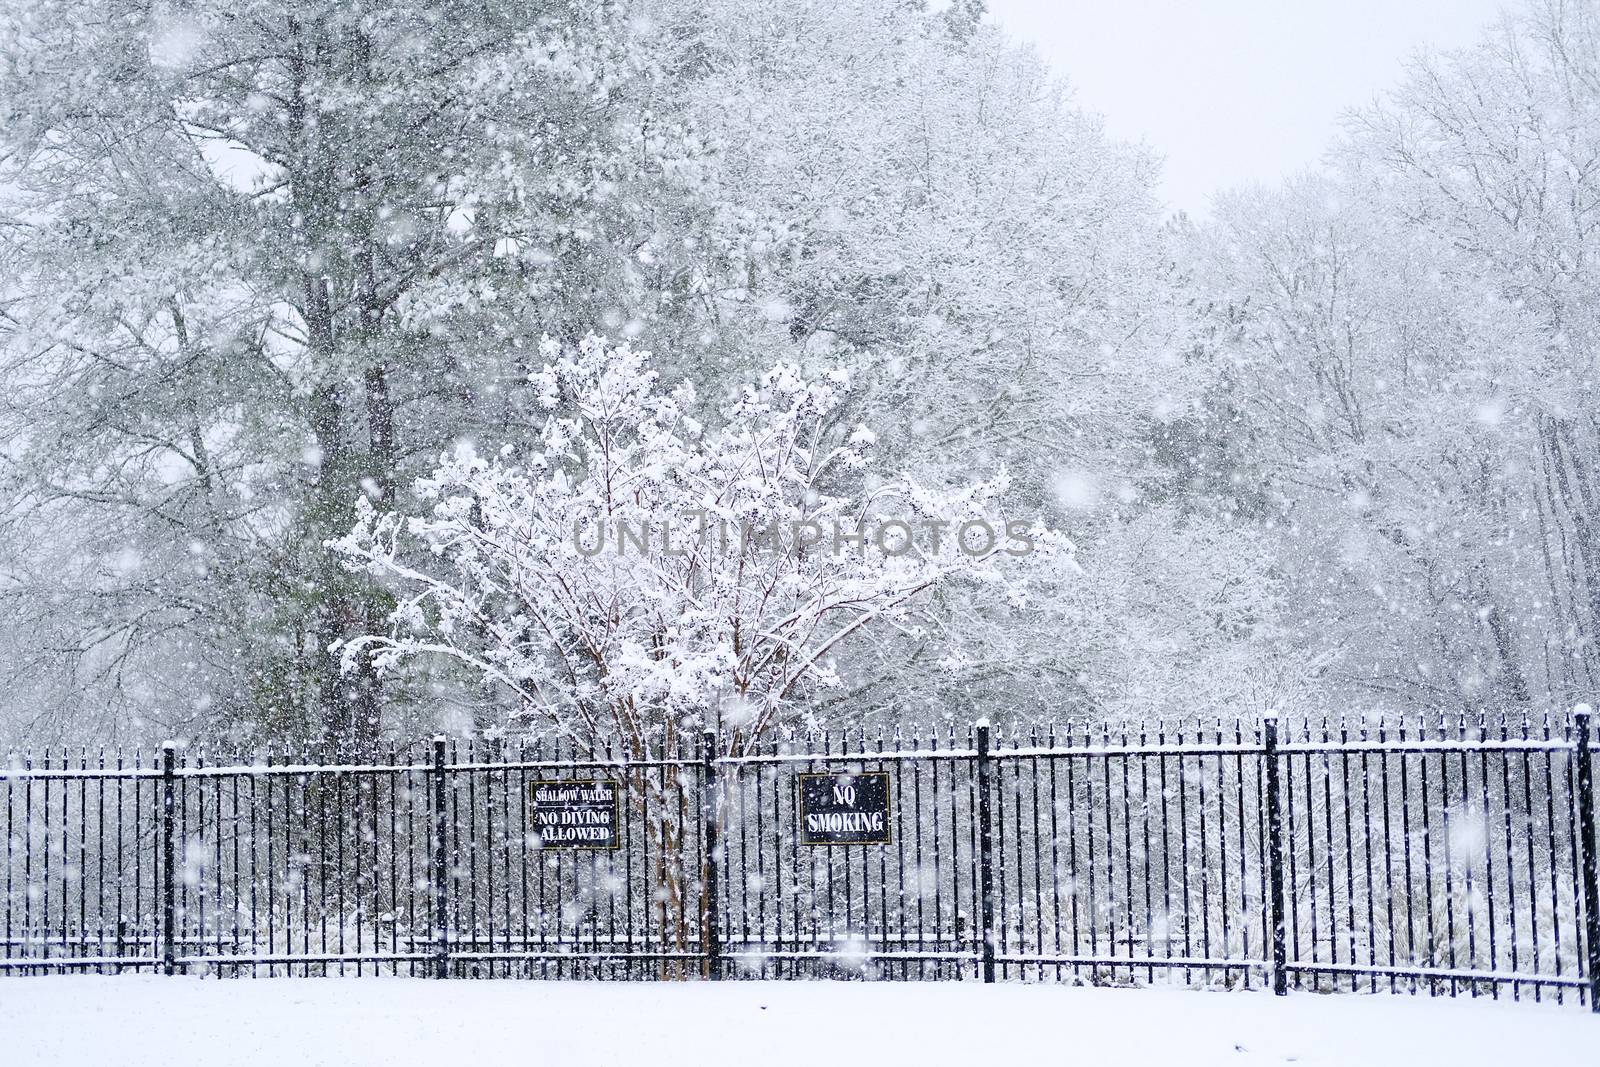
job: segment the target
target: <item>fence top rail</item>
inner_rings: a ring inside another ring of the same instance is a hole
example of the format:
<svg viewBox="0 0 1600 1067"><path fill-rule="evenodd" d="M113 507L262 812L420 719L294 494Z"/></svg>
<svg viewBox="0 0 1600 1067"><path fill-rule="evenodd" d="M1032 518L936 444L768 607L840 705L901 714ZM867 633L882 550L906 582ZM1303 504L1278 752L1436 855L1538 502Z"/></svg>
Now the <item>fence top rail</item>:
<svg viewBox="0 0 1600 1067"><path fill-rule="evenodd" d="M252 763L232 765L177 765L173 772L175 778L206 778L335 775L378 775L431 772L436 768L430 763L372 764L277 764ZM623 773L633 769L679 768L697 765L699 761L685 758L657 760L518 760L444 763L443 769L446 774L527 770L611 770ZM45 780L97 780L162 779L164 771L158 767L128 768L25 767L0 765L0 781Z"/></svg>
<svg viewBox="0 0 1600 1067"><path fill-rule="evenodd" d="M1282 755L1390 753L1396 754L1573 752L1577 746L1576 738L1508 738L1347 740L1334 738L1279 742L1275 750ZM1261 756L1266 750L1261 742L1191 742L1025 745L991 748L990 757L997 760L1087 757ZM879 749L863 746L831 750L825 748L719 756L717 765L812 764L835 762L865 762L878 763L976 759L975 748L923 748ZM433 763L251 763L206 765L180 762L173 769L175 778L203 778L350 775L384 775L434 772ZM685 768L699 765L698 759L684 757L655 759L518 759L445 762L442 769L446 774L533 771L589 770L622 773L643 769ZM164 773L160 766L34 766L17 761L0 764L0 782L161 779Z"/></svg>
<svg viewBox="0 0 1600 1067"><path fill-rule="evenodd" d="M828 751L795 751L718 757L715 762L721 765L792 763L811 763L839 761L884 762L962 759L976 758L976 750L968 748L930 749L863 749Z"/></svg>
<svg viewBox="0 0 1600 1067"><path fill-rule="evenodd" d="M162 775L160 768L123 768L55 769L0 766L0 781L39 780L112 780L159 779Z"/></svg>
<svg viewBox="0 0 1600 1067"><path fill-rule="evenodd" d="M1208 743L1202 741L1189 743L1152 743L1061 745L997 747L990 750L990 756L995 759L1085 756L1179 755L1260 755L1264 750L1261 744L1243 744L1230 742Z"/></svg>
<svg viewBox="0 0 1600 1067"><path fill-rule="evenodd" d="M1410 740L1364 741L1336 739L1278 743L1279 754L1388 752L1392 753L1491 752L1541 752L1574 751L1576 740L1531 738L1527 739ZM1025 759L1079 757L1186 756L1262 756L1266 750L1263 743L1213 742L1181 742L997 746L988 753L992 759ZM879 749L860 747L832 751L798 751L721 757L715 762L728 765L772 763L877 762L974 759L978 753L972 748L930 749Z"/></svg>
<svg viewBox="0 0 1600 1067"><path fill-rule="evenodd" d="M483 761L467 763L446 763L443 768L447 772L468 772L518 770L551 770L574 769L613 770L620 772L643 768L681 768L700 765L700 760L691 758L668 758L664 759L635 759L613 760L596 759L576 760L533 760Z"/></svg>
<svg viewBox="0 0 1600 1067"><path fill-rule="evenodd" d="M1487 738L1483 739L1444 739L1365 741L1349 740L1282 742L1277 745L1277 750L1282 753L1396 752L1413 753L1436 752L1536 752L1571 751L1576 748L1576 740L1559 738L1516 738L1503 740Z"/></svg>
<svg viewBox="0 0 1600 1067"><path fill-rule="evenodd" d="M1406 740L1365 741L1333 739L1277 743L1276 751L1281 754L1364 752L1420 753L1427 752L1530 751L1569 751L1576 748L1576 740L1532 738L1528 739ZM1214 742L1198 741L1185 743L1139 743L996 747L990 753L993 758L1035 758L1069 756L1207 755L1262 755L1266 751L1263 743Z"/></svg>
<svg viewBox="0 0 1600 1067"><path fill-rule="evenodd" d="M432 764L323 765L319 764L251 764L200 766L180 764L173 769L174 778L293 776L317 774L383 774L432 770ZM160 767L128 768L52 768L0 766L0 781L35 780L73 780L162 779L164 772Z"/></svg>
<svg viewBox="0 0 1600 1067"><path fill-rule="evenodd" d="M1594 735L1597 720L1580 707L1573 715L1391 715L1314 717L1295 715L1278 718L1277 751L1283 754L1385 753L1550 753L1575 751L1582 728ZM990 758L1182 756L1259 756L1265 750L1265 718L1112 723L1071 720L991 729ZM718 756L717 764L812 764L834 760L883 762L975 759L977 726L927 725L869 736L865 729L814 731L781 729L751 752ZM449 740L444 770L451 773L593 769L617 771L699 766L703 752L672 746L639 758L611 755L605 744L555 743L553 752L541 741L468 739ZM179 778L405 774L434 771L431 743L396 744L366 760L343 762L314 745L302 750L220 755L211 763L203 750L178 750L173 774ZM0 782L31 780L133 781L163 777L162 749L109 750L67 746L38 752L12 750L0 759Z"/></svg>

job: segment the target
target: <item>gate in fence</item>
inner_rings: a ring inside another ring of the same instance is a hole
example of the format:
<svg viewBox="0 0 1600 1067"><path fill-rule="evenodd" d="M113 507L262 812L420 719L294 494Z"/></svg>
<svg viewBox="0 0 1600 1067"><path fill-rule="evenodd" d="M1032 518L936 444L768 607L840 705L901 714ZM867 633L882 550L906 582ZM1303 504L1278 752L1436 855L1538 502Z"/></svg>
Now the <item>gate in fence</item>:
<svg viewBox="0 0 1600 1067"><path fill-rule="evenodd" d="M1148 732L1072 729L1001 738L984 725L917 736L791 735L730 754L709 733L698 746L642 751L438 740L359 765L277 757L223 763L178 753L16 755L0 773L5 796L4 933L0 972L131 971L236 975L397 973L443 977L652 978L786 977L967 978L1364 990L1597 1002L1600 979L1590 718L1583 709L1568 720L1233 724Z"/></svg>

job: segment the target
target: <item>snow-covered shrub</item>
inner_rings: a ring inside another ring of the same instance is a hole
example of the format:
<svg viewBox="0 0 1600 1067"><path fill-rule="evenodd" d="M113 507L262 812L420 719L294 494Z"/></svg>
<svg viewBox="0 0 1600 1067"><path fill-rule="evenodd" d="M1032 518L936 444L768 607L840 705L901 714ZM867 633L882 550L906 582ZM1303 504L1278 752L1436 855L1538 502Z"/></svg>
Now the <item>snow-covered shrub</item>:
<svg viewBox="0 0 1600 1067"><path fill-rule="evenodd" d="M387 632L368 634L343 646L347 665L370 655L381 670L418 656L446 656L519 696L522 722L637 754L686 731L714 725L730 751L741 751L780 720L804 719L807 694L839 684L834 658L848 639L868 627L915 627L922 595L953 579L986 588L994 601L1025 604L1031 580L1054 580L1073 568L1070 544L1030 520L1003 512L1004 474L942 492L873 471L874 436L866 428L840 425L836 417L847 382L842 371L813 377L780 363L718 413L706 411L689 385L663 389L645 353L591 335L573 348L543 341L544 368L532 376L547 415L533 449L487 457L462 444L417 489L427 514L384 512L362 500L357 527L332 545L352 565L388 586L397 599Z"/></svg>

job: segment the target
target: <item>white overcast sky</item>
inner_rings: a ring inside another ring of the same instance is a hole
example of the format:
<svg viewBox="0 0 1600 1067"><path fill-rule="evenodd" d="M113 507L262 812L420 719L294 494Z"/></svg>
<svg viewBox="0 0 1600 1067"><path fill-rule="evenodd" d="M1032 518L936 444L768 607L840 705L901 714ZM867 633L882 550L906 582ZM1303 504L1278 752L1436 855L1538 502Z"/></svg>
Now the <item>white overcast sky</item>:
<svg viewBox="0 0 1600 1067"><path fill-rule="evenodd" d="M1145 142L1165 157L1163 190L1170 207L1204 215L1209 197L1221 188L1251 182L1266 182L1316 164L1337 130L1341 112L1369 101L1399 80L1404 62L1420 45L1440 51L1469 44L1495 19L1506 0L989 0L990 18L1017 38L1032 42L1057 71L1066 75L1080 105L1102 114L1113 135Z"/></svg>

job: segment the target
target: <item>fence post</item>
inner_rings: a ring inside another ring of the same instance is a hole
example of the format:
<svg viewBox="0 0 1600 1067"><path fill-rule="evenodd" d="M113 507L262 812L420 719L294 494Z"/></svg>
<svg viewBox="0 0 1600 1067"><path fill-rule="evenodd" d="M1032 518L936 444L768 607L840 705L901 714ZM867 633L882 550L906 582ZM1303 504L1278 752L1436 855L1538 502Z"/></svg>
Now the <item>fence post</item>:
<svg viewBox="0 0 1600 1067"><path fill-rule="evenodd" d="M1273 993L1283 997L1287 992L1286 951L1286 935L1284 918L1282 824L1278 754L1278 721L1275 713L1267 715L1263 722L1263 759L1268 848L1269 889L1267 902L1270 937Z"/></svg>
<svg viewBox="0 0 1600 1067"><path fill-rule="evenodd" d="M995 982L995 956L993 850L990 770L990 725L986 717L975 724L976 746L975 770L978 808L980 901L980 922L979 926L982 982L989 983Z"/></svg>
<svg viewBox="0 0 1600 1067"><path fill-rule="evenodd" d="M434 977L441 979L448 977L448 886L450 874L448 869L446 844L445 763L446 739L442 736L436 736L433 741L433 766L431 774L433 785L433 842L432 873L434 916L433 945Z"/></svg>
<svg viewBox="0 0 1600 1067"><path fill-rule="evenodd" d="M1587 705L1579 705L1574 711L1574 720L1577 733L1577 798L1580 850L1579 866L1583 885L1585 939L1589 1004L1591 1012L1600 1013L1600 879L1597 875L1597 869L1593 765L1590 735L1591 708Z"/></svg>
<svg viewBox="0 0 1600 1067"><path fill-rule="evenodd" d="M717 794L718 784L716 767L717 737L714 728L707 727L703 735L702 764L703 871L702 888L704 902L702 934L702 946L707 960L707 979L716 981L722 978L722 951L720 935L719 884L720 815Z"/></svg>
<svg viewBox="0 0 1600 1067"><path fill-rule="evenodd" d="M175 863L175 809L176 747L174 742L166 741L162 746L161 843L163 972L169 976L176 974L175 903L176 892Z"/></svg>

